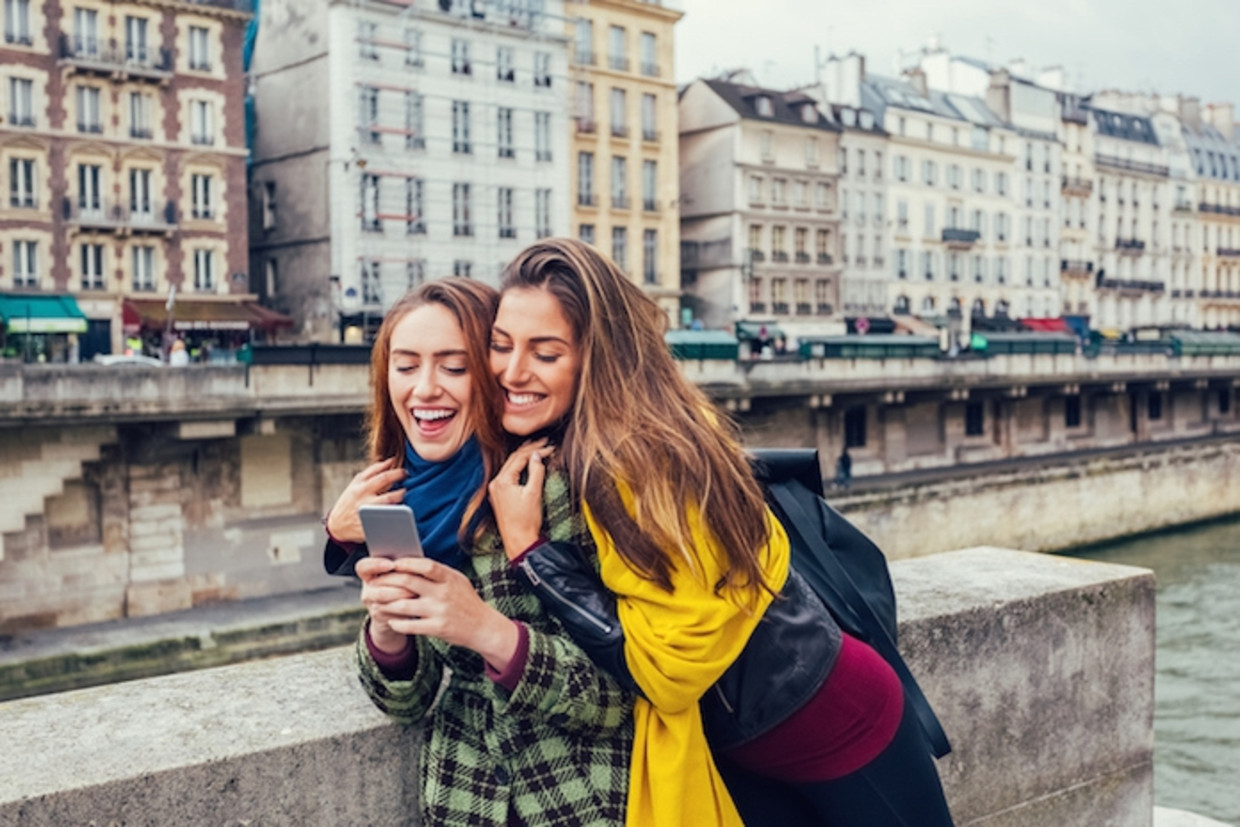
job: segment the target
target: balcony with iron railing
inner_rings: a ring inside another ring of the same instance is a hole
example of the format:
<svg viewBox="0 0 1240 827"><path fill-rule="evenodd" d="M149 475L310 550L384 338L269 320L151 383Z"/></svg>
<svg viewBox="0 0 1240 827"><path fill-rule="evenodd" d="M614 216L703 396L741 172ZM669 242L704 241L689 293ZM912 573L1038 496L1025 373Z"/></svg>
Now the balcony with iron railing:
<svg viewBox="0 0 1240 827"><path fill-rule="evenodd" d="M135 44L120 45L116 40L61 34L60 39L60 61L75 71L106 75L118 80L143 80L165 83L173 76L172 53L169 49L146 47Z"/></svg>
<svg viewBox="0 0 1240 827"><path fill-rule="evenodd" d="M759 249L751 248L748 251L749 260L754 263L760 263L766 261L766 256L764 251Z"/></svg>
<svg viewBox="0 0 1240 827"><path fill-rule="evenodd" d="M1217 215L1236 216L1240 216L1240 206L1232 206L1207 203L1203 202L1198 205L1199 212Z"/></svg>
<svg viewBox="0 0 1240 827"><path fill-rule="evenodd" d="M795 259L796 263L807 264L811 262L811 257L808 252L800 251L795 252Z"/></svg>
<svg viewBox="0 0 1240 827"><path fill-rule="evenodd" d="M773 302L771 306L773 314L782 315L786 315L790 313L789 303L781 301L779 302Z"/></svg>
<svg viewBox="0 0 1240 827"><path fill-rule="evenodd" d="M1093 184L1091 180L1067 176L1063 176L1061 183L1061 190L1065 195L1088 196L1092 191Z"/></svg>
<svg viewBox="0 0 1240 827"><path fill-rule="evenodd" d="M7 121L7 125L11 127L36 127L36 121L32 113L18 113L10 111Z"/></svg>
<svg viewBox="0 0 1240 827"><path fill-rule="evenodd" d="M1234 248L1230 248L1218 247L1216 251L1218 256L1223 257L1240 257L1240 249Z"/></svg>
<svg viewBox="0 0 1240 827"><path fill-rule="evenodd" d="M817 255L816 260L818 264L828 265L833 264L833 258L831 254L823 252L819 252Z"/></svg>
<svg viewBox="0 0 1240 827"><path fill-rule="evenodd" d="M610 133L612 137L621 138L627 138L629 134L629 128L624 124L619 124L613 123L610 127Z"/></svg>
<svg viewBox="0 0 1240 827"><path fill-rule="evenodd" d="M578 206L593 207L597 207L597 195L591 192L578 192L577 201Z"/></svg>
<svg viewBox="0 0 1240 827"><path fill-rule="evenodd" d="M631 201L628 195L624 194L613 193L611 197L611 206L616 209L628 209L631 205Z"/></svg>
<svg viewBox="0 0 1240 827"><path fill-rule="evenodd" d="M644 61L641 64L641 74L648 77L660 77L660 68L657 63Z"/></svg>
<svg viewBox="0 0 1240 827"><path fill-rule="evenodd" d="M1194 206L1192 202L1186 201L1177 201L1173 206L1173 212L1178 213L1192 213L1194 210Z"/></svg>
<svg viewBox="0 0 1240 827"><path fill-rule="evenodd" d="M656 199L650 198L643 198L642 205L644 212L649 212L653 213L659 211L658 203Z"/></svg>
<svg viewBox="0 0 1240 827"><path fill-rule="evenodd" d="M808 302L796 302L795 309L796 315L813 315L813 305Z"/></svg>
<svg viewBox="0 0 1240 827"><path fill-rule="evenodd" d="M771 256L772 262L779 263L787 263L789 260L789 255L786 251L780 250L773 250Z"/></svg>
<svg viewBox="0 0 1240 827"><path fill-rule="evenodd" d="M576 120L576 132L579 134L595 134L597 131L597 123L592 119L578 117Z"/></svg>
<svg viewBox="0 0 1240 827"><path fill-rule="evenodd" d="M1101 154L1096 154L1095 163L1101 166L1153 175L1161 177L1169 177L1170 171L1168 166L1139 161Z"/></svg>
<svg viewBox="0 0 1240 827"><path fill-rule="evenodd" d="M658 130L650 129L643 127L642 132L642 140L646 142L658 142L660 139L660 134Z"/></svg>
<svg viewBox="0 0 1240 827"><path fill-rule="evenodd" d="M597 53L590 50L581 50L575 53L574 61L577 65L586 66L593 66L597 64Z"/></svg>
<svg viewBox="0 0 1240 827"><path fill-rule="evenodd" d="M1138 256L1144 253L1146 245L1143 240L1134 239L1116 238L1115 248L1122 254Z"/></svg>
<svg viewBox="0 0 1240 827"><path fill-rule="evenodd" d="M614 54L609 57L609 66L612 70L625 72L629 71L630 65L630 61L628 57L620 55L614 55Z"/></svg>
<svg viewBox="0 0 1240 827"><path fill-rule="evenodd" d="M1114 279L1105 278L1098 281L1097 288L1104 290L1114 290L1122 292L1137 293L1155 292L1160 293L1165 292L1165 282L1150 280Z"/></svg>
<svg viewBox="0 0 1240 827"><path fill-rule="evenodd" d="M1069 276L1073 276L1084 277L1092 274L1094 265L1092 261L1066 259L1061 261L1061 272Z"/></svg>
<svg viewBox="0 0 1240 827"><path fill-rule="evenodd" d="M980 232L975 230L951 227L942 228L941 239L949 248L956 249L968 249L980 239Z"/></svg>

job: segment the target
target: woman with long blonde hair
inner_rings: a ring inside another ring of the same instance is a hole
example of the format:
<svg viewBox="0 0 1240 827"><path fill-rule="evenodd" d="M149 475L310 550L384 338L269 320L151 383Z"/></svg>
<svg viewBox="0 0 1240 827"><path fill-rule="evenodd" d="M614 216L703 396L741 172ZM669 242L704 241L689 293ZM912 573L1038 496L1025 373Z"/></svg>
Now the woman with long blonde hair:
<svg viewBox="0 0 1240 827"><path fill-rule="evenodd" d="M741 817L717 766L716 757L739 767L746 775L781 782L778 795L796 795L807 823L944 826L951 823L937 775L913 716L904 714L903 686L889 665L868 645L842 632L800 575L791 569L788 537L767 506L734 427L678 369L663 338L667 320L662 311L607 258L580 241L551 238L528 247L506 268L491 342L492 368L504 392L503 427L511 434L548 437L558 445L549 460L535 450L524 468L510 462L492 484L491 497L509 556L535 591L597 662L643 695L636 705L628 825L741 824ZM589 528L590 555L558 541L568 532L535 509L518 507L517 493L541 488L549 470L567 475L568 497ZM746 802L746 822L772 823L772 809Z"/></svg>

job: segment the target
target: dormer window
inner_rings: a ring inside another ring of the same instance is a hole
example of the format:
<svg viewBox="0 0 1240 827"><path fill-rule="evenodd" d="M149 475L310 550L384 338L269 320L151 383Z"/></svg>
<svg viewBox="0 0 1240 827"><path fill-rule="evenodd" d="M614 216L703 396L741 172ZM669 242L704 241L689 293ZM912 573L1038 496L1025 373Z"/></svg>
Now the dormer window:
<svg viewBox="0 0 1240 827"><path fill-rule="evenodd" d="M813 104L809 103L802 104L801 114L803 119L806 123L816 123L818 118L817 111Z"/></svg>
<svg viewBox="0 0 1240 827"><path fill-rule="evenodd" d="M874 117L873 113L867 110L863 110L859 114L861 128L868 130L874 128Z"/></svg>
<svg viewBox="0 0 1240 827"><path fill-rule="evenodd" d="M757 97L755 103L756 110L759 115L765 117L773 117L773 103L769 96L763 95Z"/></svg>
<svg viewBox="0 0 1240 827"><path fill-rule="evenodd" d="M844 125L851 127L856 125L857 115L856 110L848 108L841 109L841 114Z"/></svg>

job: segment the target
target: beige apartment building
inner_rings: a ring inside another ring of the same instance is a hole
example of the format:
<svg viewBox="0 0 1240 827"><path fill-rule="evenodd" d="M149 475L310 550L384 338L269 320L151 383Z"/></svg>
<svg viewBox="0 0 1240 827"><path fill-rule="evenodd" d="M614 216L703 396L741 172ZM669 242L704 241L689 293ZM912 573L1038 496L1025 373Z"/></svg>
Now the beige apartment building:
<svg viewBox="0 0 1240 827"><path fill-rule="evenodd" d="M247 0L116 2L112 0L5 0L0 63L0 294L7 345L55 362L118 351L134 336L158 343L166 328L170 289L176 287L173 328L186 338L214 335L233 339L281 320L248 303L244 94L241 45L249 16Z"/></svg>
<svg viewBox="0 0 1240 827"><path fill-rule="evenodd" d="M573 44L570 62L570 79L575 97L570 133L572 232L608 254L676 320L680 311L679 216L677 93L673 76L674 26L683 15L677 4L663 0L592 0L565 3L565 17Z"/></svg>

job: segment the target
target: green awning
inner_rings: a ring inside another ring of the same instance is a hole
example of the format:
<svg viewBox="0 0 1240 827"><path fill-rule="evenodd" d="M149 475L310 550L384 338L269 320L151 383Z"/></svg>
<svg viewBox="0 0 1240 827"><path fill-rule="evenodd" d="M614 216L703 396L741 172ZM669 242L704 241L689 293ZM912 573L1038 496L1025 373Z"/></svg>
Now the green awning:
<svg viewBox="0 0 1240 827"><path fill-rule="evenodd" d="M735 324L737 338L741 340L773 340L785 336L783 331L775 322L738 321Z"/></svg>
<svg viewBox="0 0 1240 827"><path fill-rule="evenodd" d="M6 331L12 333L85 333L88 328L87 319L73 298L67 295L11 294L2 294L0 298L0 318Z"/></svg>

